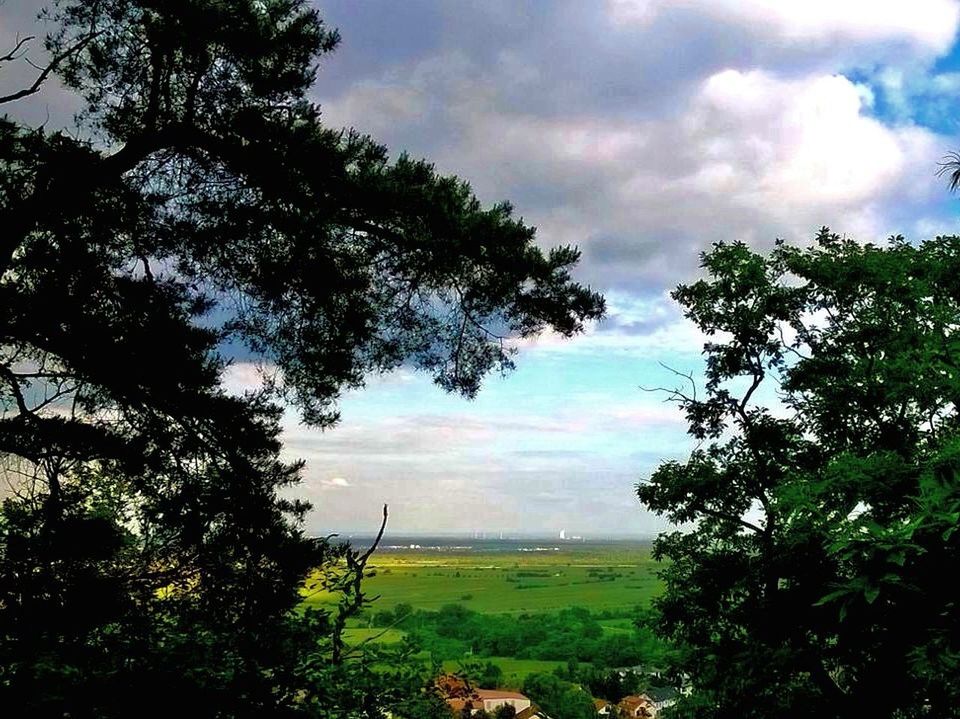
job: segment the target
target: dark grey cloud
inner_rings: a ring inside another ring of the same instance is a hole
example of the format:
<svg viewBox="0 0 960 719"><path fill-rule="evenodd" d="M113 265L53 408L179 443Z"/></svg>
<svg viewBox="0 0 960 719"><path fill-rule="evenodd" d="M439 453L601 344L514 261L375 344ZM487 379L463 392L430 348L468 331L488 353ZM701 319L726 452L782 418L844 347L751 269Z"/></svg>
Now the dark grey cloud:
<svg viewBox="0 0 960 719"><path fill-rule="evenodd" d="M929 223L945 214L932 198L944 195L932 172L948 141L921 127L887 127L870 116L869 89L833 72L779 73L773 69L734 70L719 64L702 69L679 62L691 91L675 104L672 83L642 92L658 111L625 118L599 103L575 104L567 115L545 110L537 100L537 92L569 92L571 83L585 93L597 92L590 78L542 75L533 61L510 56L490 69L470 53L466 36L463 45L390 70L381 76L360 78L348 92L325 99L330 122L368 130L394 148L433 158L441 169L468 178L485 201L512 199L520 214L537 227L543 244L578 244L585 252L578 276L602 289L620 288L643 293L658 292L695 275L699 252L718 240L743 240L767 248L779 237L807 241L823 223L865 238L888 235L898 217L911 217L911 224L898 230L912 233L919 217ZM570 47L570 53L644 53L643 39L631 38L624 46ZM538 88L522 93L529 102L502 99L525 73ZM551 67L553 56L544 56L539 64ZM499 66L516 63L510 73Z"/></svg>
<svg viewBox="0 0 960 719"><path fill-rule="evenodd" d="M488 0L482 3L451 3L444 0L403 2L338 0L317 3L329 23L342 29L345 40L340 56L329 62L330 79L322 79L322 86L345 89L358 80L392 72L399 66L430 56L457 53L472 59L471 79L486 79L497 88L492 100L500 109L521 110L542 116L574 117L600 115L633 119L669 116L694 92L697 81L717 68L751 69L761 67L785 76L798 76L810 72L851 72L893 62L925 62L937 54L943 33L927 28L884 33L880 30L858 33L841 21L821 20L821 32L794 32L754 21L763 14L733 11L730 3L653 2L648 22L619 22L615 2ZM945 5L935 0L924 5Z"/></svg>

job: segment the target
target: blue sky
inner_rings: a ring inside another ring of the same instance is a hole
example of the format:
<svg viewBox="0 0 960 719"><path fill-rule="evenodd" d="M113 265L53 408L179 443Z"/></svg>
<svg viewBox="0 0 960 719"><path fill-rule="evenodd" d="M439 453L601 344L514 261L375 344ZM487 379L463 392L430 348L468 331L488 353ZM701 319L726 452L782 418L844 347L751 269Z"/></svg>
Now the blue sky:
<svg viewBox="0 0 960 719"><path fill-rule="evenodd" d="M442 170L468 179L485 203L508 199L537 231L541 245L577 244L584 252L576 277L607 294L610 316L573 341L547 337L520 346L515 373L490 379L474 402L446 395L421 376L405 371L371 379L367 387L343 397L341 424L326 433L303 428L291 412L286 423L287 453L308 460L301 492L316 504L308 525L313 531L362 531L376 527L381 502L391 504L391 531L481 531L651 534L665 525L638 506L632 487L664 460L685 457L692 445L677 409L640 386L672 386L676 379L659 364L699 373L702 337L682 319L667 293L679 283L697 278L697 254L715 241L737 239L765 249L779 237L806 243L822 224L867 242L898 232L914 240L957 232L957 202L935 176L937 160L960 145L960 53L957 46L960 3L952 0L531 0L316 0L324 17L343 34L342 46L322 64L315 95L330 126L352 126L381 140L392 150L430 158ZM25 31L39 3L7 3L0 6L0 40ZM69 114L70 102L55 92L17 111L35 121ZM257 383L256 367L238 361L226 379L236 390Z"/></svg>

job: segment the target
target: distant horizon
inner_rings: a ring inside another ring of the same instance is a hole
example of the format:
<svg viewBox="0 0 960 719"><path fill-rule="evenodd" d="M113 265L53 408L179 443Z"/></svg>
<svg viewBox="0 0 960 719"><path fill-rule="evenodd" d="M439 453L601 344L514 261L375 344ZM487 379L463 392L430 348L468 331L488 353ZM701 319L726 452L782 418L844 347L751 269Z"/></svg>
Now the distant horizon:
<svg viewBox="0 0 960 719"><path fill-rule="evenodd" d="M569 535L562 540L558 533L550 534L543 531L517 532L504 530L502 539L499 530L483 531L483 536L477 536L476 532L451 530L447 531L411 530L400 530L392 531L388 529L384 534L383 541L388 541L392 538L413 539L426 539L430 538L447 539L459 539L489 542L500 541L520 541L543 540L559 543L573 544L601 540L627 540L644 541L656 539L658 533L588 533ZM376 536L377 531L361 530L352 531L346 530L333 531L327 532L309 532L310 536L320 537L334 535L340 538L355 538L368 539Z"/></svg>

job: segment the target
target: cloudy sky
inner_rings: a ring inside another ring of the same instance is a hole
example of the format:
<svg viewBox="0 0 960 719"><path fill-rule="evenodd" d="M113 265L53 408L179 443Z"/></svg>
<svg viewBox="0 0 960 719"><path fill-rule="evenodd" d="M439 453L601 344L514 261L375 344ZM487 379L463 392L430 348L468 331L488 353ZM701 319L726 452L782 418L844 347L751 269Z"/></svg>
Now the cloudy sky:
<svg viewBox="0 0 960 719"><path fill-rule="evenodd" d="M934 175L939 157L959 144L960 50L956 46L960 4L946 0L757 0L425 1L325 0L318 5L344 40L322 69L316 93L329 123L369 131L394 150L429 157L443 170L468 178L484 201L508 199L538 231L541 244L576 243L585 254L577 275L608 295L610 317L577 340L562 343L548 338L522 352L512 376L490 379L475 402L444 395L421 376L400 372L345 398L341 426L323 436L290 426L290 451L309 459L307 491L318 507L312 520L320 527L355 529L374 525L377 501L390 501L395 530L503 530L649 533L663 526L637 506L632 486L665 459L683 457L692 447L676 409L639 387L675 383L658 362L689 372L700 368L700 337L682 321L666 292L697 273L697 253L714 241L740 239L765 248L778 237L805 243L822 224L866 241L899 232L913 239L957 231L958 206Z"/></svg>
<svg viewBox="0 0 960 719"><path fill-rule="evenodd" d="M375 379L343 400L341 425L326 434L300 428L291 413L286 434L289 454L308 460L303 491L315 504L311 529L353 531L375 528L381 502L390 502L392 531L488 531L597 534L654 532L664 525L637 506L632 485L666 459L683 457L692 447L676 409L640 387L675 384L660 362L682 371L699 371L701 337L681 319L667 292L697 274L697 253L714 241L742 239L762 249L779 237L805 243L822 224L865 241L900 233L916 240L958 230L958 204L934 175L939 158L960 146L960 49L956 45L960 4L951 0L529 0L317 0L322 13L344 36L340 49L324 63L315 92L329 124L368 131L395 151L428 157L441 169L468 179L485 202L509 199L538 233L541 245L576 243L584 253L577 277L607 294L609 317L572 342L546 337L524 348L510 377L492 377L474 402L445 395L424 377L403 371ZM9 1L0 14L0 28L9 35L11 15L35 4ZM228 380L239 388L254 379L253 369L238 363Z"/></svg>

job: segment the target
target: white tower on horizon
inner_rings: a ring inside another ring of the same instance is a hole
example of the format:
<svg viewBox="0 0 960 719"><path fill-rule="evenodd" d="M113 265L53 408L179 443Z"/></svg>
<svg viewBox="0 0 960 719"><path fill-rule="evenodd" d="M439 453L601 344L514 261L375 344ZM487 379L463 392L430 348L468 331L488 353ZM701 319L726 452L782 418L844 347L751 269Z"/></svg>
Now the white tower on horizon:
<svg viewBox="0 0 960 719"><path fill-rule="evenodd" d="M566 536L565 529L561 529L559 533L559 539L561 540L565 540Z"/></svg>

